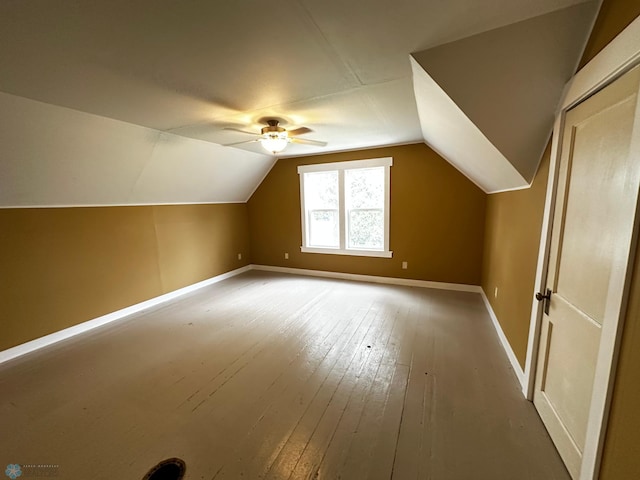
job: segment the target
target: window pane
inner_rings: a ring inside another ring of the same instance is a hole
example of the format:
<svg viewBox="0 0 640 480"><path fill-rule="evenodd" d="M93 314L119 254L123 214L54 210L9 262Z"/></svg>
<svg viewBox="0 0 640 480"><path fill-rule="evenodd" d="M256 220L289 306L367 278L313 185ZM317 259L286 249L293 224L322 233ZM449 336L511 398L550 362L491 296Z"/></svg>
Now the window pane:
<svg viewBox="0 0 640 480"><path fill-rule="evenodd" d="M384 209L384 201L385 171L384 167L369 168L345 170L345 199L347 209Z"/></svg>
<svg viewBox="0 0 640 480"><path fill-rule="evenodd" d="M307 215L308 247L333 247L338 248L340 244L339 221L339 204L338 171L328 171L326 172L312 172L304 174L304 186L305 204Z"/></svg>
<svg viewBox="0 0 640 480"><path fill-rule="evenodd" d="M320 172L304 173L305 204L307 211L319 209L338 209L338 171L329 171L325 172Z"/></svg>
<svg viewBox="0 0 640 480"><path fill-rule="evenodd" d="M308 215L309 247L339 247L339 219L338 210L332 210L324 209L322 210L309 210Z"/></svg>
<svg viewBox="0 0 640 480"><path fill-rule="evenodd" d="M345 170L345 204L347 211L347 248L354 249L384 250L384 243L385 167L375 167L373 168Z"/></svg>
<svg viewBox="0 0 640 480"><path fill-rule="evenodd" d="M348 244L347 248L354 249L383 250L384 246L384 214L382 209L351 209L348 215Z"/></svg>

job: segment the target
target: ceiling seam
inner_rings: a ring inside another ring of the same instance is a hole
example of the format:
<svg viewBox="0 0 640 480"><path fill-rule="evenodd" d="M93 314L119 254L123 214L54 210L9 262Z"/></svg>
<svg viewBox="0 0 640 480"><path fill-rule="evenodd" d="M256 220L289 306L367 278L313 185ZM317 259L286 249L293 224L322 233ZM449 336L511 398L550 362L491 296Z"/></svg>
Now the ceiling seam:
<svg viewBox="0 0 640 480"><path fill-rule="evenodd" d="M343 58L316 21L312 14L304 4L302 0L296 0L296 2L300 7L311 24L323 40L326 47L327 52L332 59L337 59L340 67L350 74L351 78L355 80L359 85L366 85L355 71L347 60Z"/></svg>
<svg viewBox="0 0 640 480"><path fill-rule="evenodd" d="M132 186L128 196L128 199L131 201L135 191L139 183L142 176L146 170L152 159L157 146L159 142L160 136L164 133L161 131L156 131L155 135L155 139L147 160L145 162L143 166L140 170L137 176L135 181Z"/></svg>
<svg viewBox="0 0 640 480"><path fill-rule="evenodd" d="M371 88L385 85L400 81L411 77L411 75L404 76L373 83L365 84L339 91L321 95L299 99L290 102L268 105L253 110L258 112L271 109L282 109L285 107L290 107L309 102L332 98L330 97L354 93L360 91L365 91ZM180 135L174 132L182 129L206 125L227 119L229 116L217 116L201 122L183 125L162 130L158 130L164 133L168 133Z"/></svg>

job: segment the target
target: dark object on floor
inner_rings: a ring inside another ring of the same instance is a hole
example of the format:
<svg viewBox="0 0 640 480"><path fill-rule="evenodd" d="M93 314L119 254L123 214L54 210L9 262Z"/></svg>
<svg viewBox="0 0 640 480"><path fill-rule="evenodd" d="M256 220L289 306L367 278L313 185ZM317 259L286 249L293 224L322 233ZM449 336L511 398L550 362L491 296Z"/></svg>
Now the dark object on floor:
<svg viewBox="0 0 640 480"><path fill-rule="evenodd" d="M183 477L186 470L186 465L183 460L176 458L171 458L161 462L150 470L143 478L143 480L181 480Z"/></svg>

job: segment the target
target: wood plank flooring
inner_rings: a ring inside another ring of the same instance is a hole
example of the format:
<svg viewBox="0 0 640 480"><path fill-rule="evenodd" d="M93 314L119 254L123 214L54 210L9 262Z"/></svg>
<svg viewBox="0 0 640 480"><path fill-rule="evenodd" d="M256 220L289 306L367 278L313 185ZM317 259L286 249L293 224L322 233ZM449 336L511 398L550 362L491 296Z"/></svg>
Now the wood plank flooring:
<svg viewBox="0 0 640 480"><path fill-rule="evenodd" d="M478 294L283 275L253 271L208 287L174 302L4 364L0 368L0 464L58 464L58 479L141 479L152 466L164 458L179 457L187 463L186 479L299 479L566 480L570 479L531 403L524 399Z"/></svg>

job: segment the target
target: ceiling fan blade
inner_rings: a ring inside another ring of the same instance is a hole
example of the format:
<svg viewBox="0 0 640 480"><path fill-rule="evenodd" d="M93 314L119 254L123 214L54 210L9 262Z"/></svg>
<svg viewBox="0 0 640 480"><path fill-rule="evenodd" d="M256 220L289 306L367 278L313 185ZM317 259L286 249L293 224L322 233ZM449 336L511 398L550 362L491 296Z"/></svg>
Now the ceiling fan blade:
<svg viewBox="0 0 640 480"><path fill-rule="evenodd" d="M255 132L251 132L235 128L231 127L226 127L222 129L225 130L237 132L251 135L256 136L259 135Z"/></svg>
<svg viewBox="0 0 640 480"><path fill-rule="evenodd" d="M256 139L243 141L239 142L236 142L228 144L222 144L222 146L228 147L243 144L258 142L259 140L257 137Z"/></svg>
<svg viewBox="0 0 640 480"><path fill-rule="evenodd" d="M327 142L320 141L307 139L293 138L291 138L291 142L301 144L311 145L320 146L326 146Z"/></svg>
<svg viewBox="0 0 640 480"><path fill-rule="evenodd" d="M314 131L306 127L301 127L296 129L290 130L288 130L288 134L291 136L295 136L305 134Z"/></svg>

